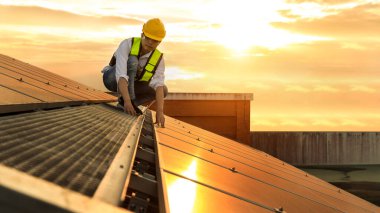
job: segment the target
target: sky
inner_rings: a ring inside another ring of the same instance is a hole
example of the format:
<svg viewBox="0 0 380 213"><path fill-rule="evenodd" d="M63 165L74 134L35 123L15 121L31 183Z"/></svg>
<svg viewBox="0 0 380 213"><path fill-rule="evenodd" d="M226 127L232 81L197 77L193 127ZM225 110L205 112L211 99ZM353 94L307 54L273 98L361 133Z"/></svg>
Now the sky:
<svg viewBox="0 0 380 213"><path fill-rule="evenodd" d="M102 84L100 70L108 63L111 56L123 39L140 35L143 23L150 18L158 17L165 23L167 35L158 48L164 53L166 68L166 83L171 92L199 92L254 93L254 99L251 103L251 131L380 131L380 0L270 0L260 1L238 0L231 1L223 0L53 0L0 0L0 53L10 56L101 90L106 90Z"/></svg>

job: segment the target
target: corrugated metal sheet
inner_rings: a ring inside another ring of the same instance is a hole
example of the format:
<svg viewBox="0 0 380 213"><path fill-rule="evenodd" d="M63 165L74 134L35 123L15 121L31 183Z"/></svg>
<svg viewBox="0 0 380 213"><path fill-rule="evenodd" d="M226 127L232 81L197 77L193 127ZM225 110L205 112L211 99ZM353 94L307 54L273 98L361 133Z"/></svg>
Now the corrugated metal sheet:
<svg viewBox="0 0 380 213"><path fill-rule="evenodd" d="M89 196L93 195L103 177L123 142L130 131L131 126L138 117L130 116L107 105L92 105L88 106L69 107L61 109L5 116L0 117L0 163L67 188Z"/></svg>
<svg viewBox="0 0 380 213"><path fill-rule="evenodd" d="M258 149L268 153L293 165L348 165L371 164L380 164L380 132L252 132L251 135L252 146Z"/></svg>
<svg viewBox="0 0 380 213"><path fill-rule="evenodd" d="M87 103L98 103L116 101L115 97L63 77L7 56L0 54L0 91L3 97L0 101L0 113L23 111L37 109L41 109L74 105L78 105L84 102Z"/></svg>
<svg viewBox="0 0 380 213"><path fill-rule="evenodd" d="M353 195L337 188L317 178L262 152L174 119L167 117L166 128L156 128L160 166L164 179L163 183L170 211L179 212L188 211L192 212L205 211L229 211L254 212L277 211L283 210L287 212L378 212L379 210L376 206ZM222 197L223 203L217 201L216 197ZM227 203L240 203L238 207Z"/></svg>

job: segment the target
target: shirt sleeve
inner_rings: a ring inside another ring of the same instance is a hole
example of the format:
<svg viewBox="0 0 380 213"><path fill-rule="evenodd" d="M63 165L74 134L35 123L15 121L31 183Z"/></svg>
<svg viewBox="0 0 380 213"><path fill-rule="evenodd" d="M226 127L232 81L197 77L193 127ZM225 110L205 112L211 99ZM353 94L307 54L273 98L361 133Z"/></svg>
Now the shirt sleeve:
<svg viewBox="0 0 380 213"><path fill-rule="evenodd" d="M115 55L116 59L116 70L115 74L117 82L118 83L120 78L125 78L128 82L127 69L127 64L128 58L130 51L132 43L132 38L130 38L122 41L119 46L114 55Z"/></svg>
<svg viewBox="0 0 380 213"><path fill-rule="evenodd" d="M158 63L156 71L151 80L149 84L149 86L156 90L158 86L164 86L165 76L164 74L165 70L165 64L163 56L159 64Z"/></svg>

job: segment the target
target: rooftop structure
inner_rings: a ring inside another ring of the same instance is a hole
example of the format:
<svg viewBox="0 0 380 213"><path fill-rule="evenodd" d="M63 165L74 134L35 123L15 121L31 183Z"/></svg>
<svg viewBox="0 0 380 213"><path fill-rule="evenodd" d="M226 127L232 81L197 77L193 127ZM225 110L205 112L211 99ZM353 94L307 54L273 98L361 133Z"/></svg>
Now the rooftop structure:
<svg viewBox="0 0 380 213"><path fill-rule="evenodd" d="M247 145L250 145L250 104L253 99L253 94L249 93L169 93L165 101L165 106L164 110L166 115L199 127L204 129L240 142Z"/></svg>
<svg viewBox="0 0 380 213"><path fill-rule="evenodd" d="M7 85L7 90L14 91L17 96L9 95L13 100L1 99L0 105L0 212L187 212L355 212L379 212L378 207L317 178L265 153L179 120L166 116L166 128L158 128L153 124L154 112L143 108L144 114L137 117L124 113L112 104L113 98L99 92L94 98L82 100L72 105L70 101L62 101L59 107L54 100L48 100L41 96L38 103L22 101L24 96L36 97L43 89L46 95L52 92L41 87L37 94L20 92L22 82L17 81ZM25 78L13 69L39 69L32 66L21 68L25 63L19 62L12 68L7 67L9 78ZM92 94L91 89L83 91L83 96ZM3 59L8 57L2 56L0 67L4 67ZM100 95L105 97L94 101Z"/></svg>

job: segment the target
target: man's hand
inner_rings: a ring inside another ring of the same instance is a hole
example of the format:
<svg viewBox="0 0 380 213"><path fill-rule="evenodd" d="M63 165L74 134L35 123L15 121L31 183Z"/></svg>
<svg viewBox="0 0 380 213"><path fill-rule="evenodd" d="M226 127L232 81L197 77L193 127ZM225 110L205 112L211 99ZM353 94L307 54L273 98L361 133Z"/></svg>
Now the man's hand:
<svg viewBox="0 0 380 213"><path fill-rule="evenodd" d="M131 100L129 94L128 87L128 83L126 79L124 78L120 78L119 80L118 87L121 94L124 100L124 112L125 112L131 115L136 115L136 112L131 102Z"/></svg>
<svg viewBox="0 0 380 213"><path fill-rule="evenodd" d="M136 115L136 112L131 102L131 100L124 100L124 111L129 114L132 115Z"/></svg>
<svg viewBox="0 0 380 213"><path fill-rule="evenodd" d="M162 111L157 111L156 114L156 120L155 124L158 124L158 127L160 127L164 128L165 126L165 119L164 115Z"/></svg>

